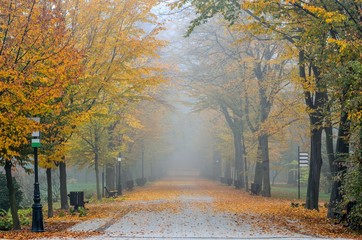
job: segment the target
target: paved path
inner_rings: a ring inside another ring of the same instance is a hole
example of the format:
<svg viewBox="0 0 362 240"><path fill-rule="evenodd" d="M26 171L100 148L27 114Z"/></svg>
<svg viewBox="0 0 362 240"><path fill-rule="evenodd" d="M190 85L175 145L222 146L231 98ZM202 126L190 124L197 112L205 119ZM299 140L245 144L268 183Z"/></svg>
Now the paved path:
<svg viewBox="0 0 362 240"><path fill-rule="evenodd" d="M318 239L305 235L298 234L285 229L277 228L273 229L272 224L268 231L263 230L251 225L249 220L245 221L238 219L232 214L222 213L213 211L211 204L214 199L208 195L204 195L205 191L201 191L203 195L194 194L198 191L192 191L192 194L188 194L188 189L197 189L196 181L188 181L174 186L183 193L174 198L160 200L142 201L136 202L139 206L143 205L147 207L142 211L142 207L131 211L120 219L108 219L94 220L76 225L70 230L75 231L83 231L100 230L105 233L100 236L88 238L93 240L100 239ZM125 201L123 204L136 204ZM177 206L169 208L166 206Z"/></svg>

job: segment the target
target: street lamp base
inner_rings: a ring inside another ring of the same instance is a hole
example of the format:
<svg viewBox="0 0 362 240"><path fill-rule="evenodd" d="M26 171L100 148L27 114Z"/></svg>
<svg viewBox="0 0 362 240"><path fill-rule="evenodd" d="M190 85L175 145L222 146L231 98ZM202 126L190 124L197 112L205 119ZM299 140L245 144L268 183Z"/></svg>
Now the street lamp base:
<svg viewBox="0 0 362 240"><path fill-rule="evenodd" d="M44 232L43 218L42 211L42 205L40 204L33 204L32 209L33 209L32 218L32 226L31 231L34 232Z"/></svg>

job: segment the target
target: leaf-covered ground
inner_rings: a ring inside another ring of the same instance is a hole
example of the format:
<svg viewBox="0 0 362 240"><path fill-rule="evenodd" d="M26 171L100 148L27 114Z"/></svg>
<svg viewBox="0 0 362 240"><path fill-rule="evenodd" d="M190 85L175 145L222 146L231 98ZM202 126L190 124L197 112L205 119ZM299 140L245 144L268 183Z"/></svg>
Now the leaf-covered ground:
<svg viewBox="0 0 362 240"><path fill-rule="evenodd" d="M11 239L22 239L64 237L73 238L99 237L113 227L123 223L119 219L126 218L131 219L148 212L161 217L157 214L166 212L170 215L183 216L180 212L187 210L189 215L194 211L200 214L213 212L211 216L232 216L233 221L242 229L246 225L251 226L251 230L258 229L259 234L285 233L286 230L291 233L307 235L312 237L343 238L360 238L342 226L336 225L326 218L326 208L321 204L320 212L307 210L302 207L291 207L291 200L265 198L257 196L252 196L242 190L238 190L212 181L195 178L179 178L177 179L166 179L148 184L131 192L126 192L122 198L106 199L102 202L86 204L87 216L81 217L57 210L54 218L49 219L45 218L45 233L32 233L27 226L21 231L0 232L0 238ZM82 222L86 225L93 220L105 219L104 225L97 225L92 230L85 231L78 227ZM142 225L136 227L138 233L143 233ZM179 227L173 225L166 227ZM118 234L128 234L124 232Z"/></svg>

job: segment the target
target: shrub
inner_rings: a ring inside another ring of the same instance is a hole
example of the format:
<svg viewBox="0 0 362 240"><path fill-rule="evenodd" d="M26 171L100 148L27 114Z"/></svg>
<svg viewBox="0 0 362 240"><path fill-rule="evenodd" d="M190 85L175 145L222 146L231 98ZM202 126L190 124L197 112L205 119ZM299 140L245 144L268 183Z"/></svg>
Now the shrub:
<svg viewBox="0 0 362 240"><path fill-rule="evenodd" d="M26 225L30 225L32 216L32 208L27 208L29 209L22 209L18 211L20 222L20 223L22 226Z"/></svg>
<svg viewBox="0 0 362 240"><path fill-rule="evenodd" d="M79 216L79 217L83 217L87 215L87 211L86 208L82 207L80 207L78 208Z"/></svg>
<svg viewBox="0 0 362 240"><path fill-rule="evenodd" d="M361 229L362 223L362 193L361 195L362 187L362 167L361 163L355 163L349 170L346 175L344 181L343 189L345 193L344 198L344 202L340 205L345 205L351 201L355 201L356 203L348 217L350 218L349 221L353 223L350 227L353 229Z"/></svg>
<svg viewBox="0 0 362 240"><path fill-rule="evenodd" d="M346 160L346 166L347 170L344 176L343 181L342 189L344 194L344 202L342 203L342 207L350 202L354 202L348 217L349 227L355 230L362 230L362 168L362 127L356 130L356 134L357 139L351 138L353 146L355 143L354 149L357 149Z"/></svg>
<svg viewBox="0 0 362 240"><path fill-rule="evenodd" d="M66 215L67 214L63 211L61 211L58 213L58 217L65 217Z"/></svg>
<svg viewBox="0 0 362 240"><path fill-rule="evenodd" d="M5 211L2 209L0 209L0 230L5 231L11 230L12 228L13 223L11 214L10 213Z"/></svg>
<svg viewBox="0 0 362 240"><path fill-rule="evenodd" d="M5 231L11 230L13 225L13 222L10 210L9 211L5 211L1 209L0 210L0 230ZM26 225L30 225L31 221L32 208L28 209L19 210L19 217L20 223L22 226Z"/></svg>

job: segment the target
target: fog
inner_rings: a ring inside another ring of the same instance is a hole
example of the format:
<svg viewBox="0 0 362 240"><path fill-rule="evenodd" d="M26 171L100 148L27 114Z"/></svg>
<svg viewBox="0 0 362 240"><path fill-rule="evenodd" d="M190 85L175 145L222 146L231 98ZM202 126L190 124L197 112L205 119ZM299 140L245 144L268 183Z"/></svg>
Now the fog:
<svg viewBox="0 0 362 240"><path fill-rule="evenodd" d="M216 17L205 24L196 28L190 37L184 37L190 22L194 16L189 8L172 12L165 5L154 10L164 28L157 37L168 42L167 46L159 49L160 58L155 61L166 70L163 74L166 80L155 89L150 90L145 100L133 102L122 109L120 125L111 130L109 126L103 126L101 138L104 142L101 147L99 165L99 183L114 190L120 182L123 188L127 188L127 182L143 178L152 180L166 176L195 175L216 179L222 177L240 181L242 186L254 181L261 183L261 179L267 175L273 176L273 181L295 182L295 174L290 178L290 164L293 160L297 141L302 142L302 148L308 148L305 117L300 116L304 113L293 110L303 101L289 80L291 61L278 62L277 57L283 54L284 48L281 43L267 43L244 39L248 37L239 31L235 31L224 22ZM70 190L80 190L82 183L91 185L86 187L89 195L94 194L96 179L94 153L81 142L80 135L74 134L70 141L75 147L66 154L68 173L67 177ZM272 170L265 175L257 170L262 158L270 160ZM270 71L259 79L256 73L258 63ZM147 23L138 25L147 33L151 32L155 26ZM273 146L268 156L262 156L258 148ZM273 106L265 106L260 103L274 98L278 99ZM53 175L55 190L60 183L56 168ZM261 143L260 136L270 135L269 142ZM260 95L260 86L262 86L265 96ZM268 52L269 59L265 59L263 52ZM112 131L117 132L116 136L111 136ZM269 126L273 126L272 130L265 130ZM44 187L45 176L41 180ZM118 157L122 159L121 163L117 162ZM274 93L281 93L277 98ZM41 176L45 175L41 169Z"/></svg>

